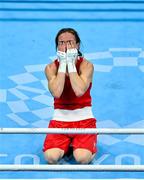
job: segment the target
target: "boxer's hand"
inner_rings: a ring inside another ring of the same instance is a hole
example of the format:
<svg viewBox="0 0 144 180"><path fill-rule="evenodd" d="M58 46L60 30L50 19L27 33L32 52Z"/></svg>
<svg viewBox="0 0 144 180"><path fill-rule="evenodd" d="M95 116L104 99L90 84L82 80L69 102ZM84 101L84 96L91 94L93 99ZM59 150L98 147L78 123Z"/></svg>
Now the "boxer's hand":
<svg viewBox="0 0 144 180"><path fill-rule="evenodd" d="M69 73L74 72L78 72L76 71L75 62L78 56L78 50L75 48L70 48L72 49L67 49L67 59L68 71Z"/></svg>
<svg viewBox="0 0 144 180"><path fill-rule="evenodd" d="M59 62L59 67L58 72L66 73L67 57L67 56L65 52L61 51L57 51L57 55Z"/></svg>

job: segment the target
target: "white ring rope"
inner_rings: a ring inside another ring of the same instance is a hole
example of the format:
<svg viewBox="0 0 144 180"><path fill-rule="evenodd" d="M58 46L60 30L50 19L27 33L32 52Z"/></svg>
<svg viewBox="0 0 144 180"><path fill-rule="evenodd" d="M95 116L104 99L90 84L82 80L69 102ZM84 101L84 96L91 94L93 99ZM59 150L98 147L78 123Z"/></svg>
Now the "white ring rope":
<svg viewBox="0 0 144 180"><path fill-rule="evenodd" d="M144 171L144 165L19 165L13 164L15 165L10 165L6 164L8 165L0 165L0 171ZM144 127L143 129L139 128L136 129L132 128L84 128L86 129L80 128L68 128L70 129L62 128L64 129L60 128L0 128L0 134L49 134L53 133L54 134L58 134L60 133L65 134L69 133L72 134L144 134Z"/></svg>
<svg viewBox="0 0 144 180"><path fill-rule="evenodd" d="M13 164L15 165L10 165L6 164L8 165L0 165L0 171L144 171L144 165L19 165ZM68 133L73 134L77 133L75 134L144 134L144 129L140 129L120 128L113 128L115 129L109 128L88 128L82 129L74 128L76 129L70 128L71 129L51 128L0 128L0 134L42 134L51 133L56 134L61 133L66 134Z"/></svg>
<svg viewBox="0 0 144 180"><path fill-rule="evenodd" d="M67 128L69 129L63 128L0 128L0 134L52 134L60 134L58 133L65 134L69 133L72 134L144 134L144 128L111 128Z"/></svg>
<svg viewBox="0 0 144 180"><path fill-rule="evenodd" d="M14 164L16 165L0 165L0 171L144 171L144 165L18 165Z"/></svg>

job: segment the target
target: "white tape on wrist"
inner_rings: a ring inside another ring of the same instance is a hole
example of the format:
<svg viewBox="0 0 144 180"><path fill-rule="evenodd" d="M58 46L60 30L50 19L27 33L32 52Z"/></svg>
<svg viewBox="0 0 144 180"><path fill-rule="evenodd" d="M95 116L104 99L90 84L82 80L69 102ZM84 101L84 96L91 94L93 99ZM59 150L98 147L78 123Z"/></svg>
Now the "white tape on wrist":
<svg viewBox="0 0 144 180"><path fill-rule="evenodd" d="M60 62L59 65L59 67L58 72L65 73L66 73L66 63L64 63Z"/></svg>
<svg viewBox="0 0 144 180"><path fill-rule="evenodd" d="M66 58L66 53L61 51L57 51L57 55L59 60L59 67L58 72L66 73L66 68L67 62L66 60L67 56Z"/></svg>
<svg viewBox="0 0 144 180"><path fill-rule="evenodd" d="M68 65L68 71L69 73L76 72L77 72L75 64L75 62L69 62Z"/></svg>

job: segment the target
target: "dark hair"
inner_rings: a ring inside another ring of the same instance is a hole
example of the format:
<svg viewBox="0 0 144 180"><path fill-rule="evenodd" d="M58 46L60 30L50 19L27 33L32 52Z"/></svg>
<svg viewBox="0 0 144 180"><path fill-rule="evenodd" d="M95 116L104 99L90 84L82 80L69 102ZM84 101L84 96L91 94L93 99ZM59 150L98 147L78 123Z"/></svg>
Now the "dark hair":
<svg viewBox="0 0 144 180"><path fill-rule="evenodd" d="M72 28L64 28L60 30L59 30L56 36L55 40L56 50L58 46L58 39L61 34L66 32L70 33L74 35L76 40L77 41L75 42L80 44L81 42L80 38L77 32L77 31ZM78 48L78 52L79 56L82 56L82 54L79 50Z"/></svg>

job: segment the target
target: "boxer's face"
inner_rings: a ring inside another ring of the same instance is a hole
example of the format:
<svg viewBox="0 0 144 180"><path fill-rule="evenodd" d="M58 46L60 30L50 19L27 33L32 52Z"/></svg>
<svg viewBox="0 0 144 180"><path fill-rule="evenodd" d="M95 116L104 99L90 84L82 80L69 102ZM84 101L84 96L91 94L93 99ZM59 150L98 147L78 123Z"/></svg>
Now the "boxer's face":
<svg viewBox="0 0 144 180"><path fill-rule="evenodd" d="M64 33L62 33L58 38L58 50L61 51L66 52L68 48L69 49L75 48L78 49L79 47L79 43L76 43L76 41L75 37L72 33L66 32Z"/></svg>

